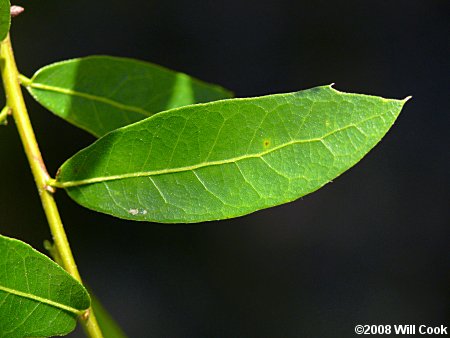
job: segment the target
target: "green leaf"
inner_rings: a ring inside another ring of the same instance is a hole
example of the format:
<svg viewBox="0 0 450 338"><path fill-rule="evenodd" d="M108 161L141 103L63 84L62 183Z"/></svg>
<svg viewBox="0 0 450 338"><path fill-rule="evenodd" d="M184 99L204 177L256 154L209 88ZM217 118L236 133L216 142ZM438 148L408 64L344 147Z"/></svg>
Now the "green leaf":
<svg viewBox="0 0 450 338"><path fill-rule="evenodd" d="M11 20L10 7L10 1L8 0L0 0L0 40L4 40L9 32Z"/></svg>
<svg viewBox="0 0 450 338"><path fill-rule="evenodd" d="M111 316L96 297L90 292L92 304L92 307L99 325L104 337L111 338L125 338L127 337L120 327L114 320Z"/></svg>
<svg viewBox="0 0 450 338"><path fill-rule="evenodd" d="M394 122L406 100L390 100L377 97L338 92L328 85L294 93L274 95L257 98L227 100L184 107L164 112L132 125L113 131L77 154L63 164L54 185L65 188L72 198L85 207L126 219L167 223L208 221L239 216L294 200L318 189L358 162L385 134Z"/></svg>
<svg viewBox="0 0 450 338"><path fill-rule="evenodd" d="M89 307L90 303L89 295L83 286L49 258L35 250L27 244L17 240L5 237L0 235L0 338L45 337L67 334L75 328L77 316Z"/></svg>
<svg viewBox="0 0 450 338"><path fill-rule="evenodd" d="M91 56L56 63L42 68L29 80L22 76L22 82L36 100L49 110L78 127L86 130L96 136L101 136L115 129L143 119L161 111L196 103L213 101L232 97L232 93L218 86L204 83L185 74L172 71L150 63L124 58L105 56Z"/></svg>

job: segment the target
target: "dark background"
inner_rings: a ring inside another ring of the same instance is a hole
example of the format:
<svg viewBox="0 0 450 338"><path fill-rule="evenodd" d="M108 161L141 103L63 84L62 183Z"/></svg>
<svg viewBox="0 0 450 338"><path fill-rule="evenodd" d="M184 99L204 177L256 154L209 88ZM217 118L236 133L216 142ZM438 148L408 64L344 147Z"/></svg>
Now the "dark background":
<svg viewBox="0 0 450 338"><path fill-rule="evenodd" d="M92 54L108 54L133 57L154 62L230 88L240 97L292 91L335 82L337 89L397 98L413 97L388 135L360 164L318 192L292 203L233 220L193 225L164 225L127 222L86 210L74 203L61 191L56 195L68 235L82 275L131 337L352 337L355 324L449 324L450 312L449 114L450 108L450 2L446 0L350 1L239 0L217 1L100 1L22 0L27 12L13 21L12 34L18 65L24 74L30 76L40 67L55 61ZM43 252L42 241L50 236L14 124L0 129L0 178L0 233L27 241ZM53 174L64 160L93 141L93 137L50 114L31 100L27 94L31 116L49 170ZM70 337L82 337L80 331Z"/></svg>

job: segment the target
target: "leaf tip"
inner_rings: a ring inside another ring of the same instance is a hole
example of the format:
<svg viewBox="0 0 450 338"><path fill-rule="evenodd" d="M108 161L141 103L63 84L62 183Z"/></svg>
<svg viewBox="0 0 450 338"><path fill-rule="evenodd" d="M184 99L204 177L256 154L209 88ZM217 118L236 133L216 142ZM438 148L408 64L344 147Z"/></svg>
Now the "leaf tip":
<svg viewBox="0 0 450 338"><path fill-rule="evenodd" d="M412 99L414 97L410 96L408 96L402 100L403 102L404 103L405 103Z"/></svg>

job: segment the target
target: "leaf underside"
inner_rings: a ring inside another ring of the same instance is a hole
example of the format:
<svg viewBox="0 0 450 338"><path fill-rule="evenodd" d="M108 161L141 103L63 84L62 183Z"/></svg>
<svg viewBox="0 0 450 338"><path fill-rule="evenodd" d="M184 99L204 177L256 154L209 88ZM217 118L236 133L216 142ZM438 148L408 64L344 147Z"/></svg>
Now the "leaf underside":
<svg viewBox="0 0 450 338"><path fill-rule="evenodd" d="M60 267L46 256L38 252L23 242L2 236L0 238L0 338L44 337L67 334L75 328L77 315L90 306L90 299L84 287Z"/></svg>
<svg viewBox="0 0 450 338"><path fill-rule="evenodd" d="M246 99L234 99L184 107L168 111L110 133L77 154L63 164L57 177L56 185L64 188L75 201L88 208L126 219L167 223L188 223L231 218L294 200L318 189L357 163L385 134L394 122L406 100L390 100L372 96L342 93L327 85L299 92Z"/></svg>
<svg viewBox="0 0 450 338"><path fill-rule="evenodd" d="M124 58L105 56L91 56L51 64L39 70L26 85L30 93L38 102L58 116L98 137L118 128L146 118L158 112L187 105L224 99L232 97L232 93L218 86L205 83L182 73L172 71L150 63Z"/></svg>
<svg viewBox="0 0 450 338"><path fill-rule="evenodd" d="M9 32L11 20L10 9L10 1L8 0L0 0L0 41L4 40Z"/></svg>

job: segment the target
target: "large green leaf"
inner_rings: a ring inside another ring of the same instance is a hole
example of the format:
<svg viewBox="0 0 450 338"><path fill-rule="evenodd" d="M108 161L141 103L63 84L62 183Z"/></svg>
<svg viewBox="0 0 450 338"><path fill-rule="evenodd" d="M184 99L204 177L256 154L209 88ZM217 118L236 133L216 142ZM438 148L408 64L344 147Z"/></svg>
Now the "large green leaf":
<svg viewBox="0 0 450 338"><path fill-rule="evenodd" d="M386 133L398 115L405 101L338 92L328 85L294 93L246 99L234 99L190 106L168 111L110 133L68 160L60 169L55 186L64 187L75 201L91 209L127 219L168 223L183 222L196 222L235 217L294 200L319 188L358 162Z"/></svg>
<svg viewBox="0 0 450 338"><path fill-rule="evenodd" d="M20 241L2 236L0 236L0 338L46 337L67 334L75 328L77 316L89 307L90 301L88 294L83 286L60 267L46 256L38 252L28 245Z"/></svg>
<svg viewBox="0 0 450 338"><path fill-rule="evenodd" d="M8 0L0 0L0 41L5 39L9 31L10 27L11 18L10 11L10 1Z"/></svg>
<svg viewBox="0 0 450 338"><path fill-rule="evenodd" d="M42 68L29 80L22 76L22 82L37 101L52 112L73 124L92 133L96 136L101 136L110 131L148 117L158 112L195 103L207 102L231 97L232 93L218 86L204 83L185 74L172 71L150 63L124 58L105 56L91 56L56 63Z"/></svg>

